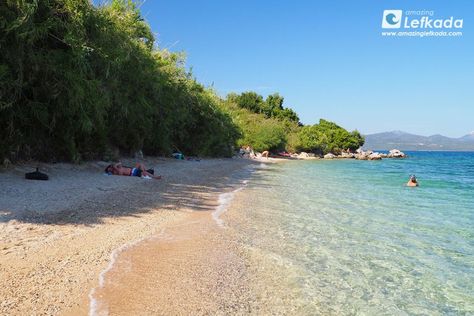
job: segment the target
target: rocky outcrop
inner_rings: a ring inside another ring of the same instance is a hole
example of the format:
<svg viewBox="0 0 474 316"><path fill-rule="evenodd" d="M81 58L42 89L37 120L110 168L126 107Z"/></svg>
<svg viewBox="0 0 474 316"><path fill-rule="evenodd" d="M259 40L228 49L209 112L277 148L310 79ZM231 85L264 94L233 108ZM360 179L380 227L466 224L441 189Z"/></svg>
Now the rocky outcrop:
<svg viewBox="0 0 474 316"><path fill-rule="evenodd" d="M366 151L358 150L356 154L355 155L355 159L360 160L369 160L369 156L374 152L370 151Z"/></svg>
<svg viewBox="0 0 474 316"><path fill-rule="evenodd" d="M368 156L368 160L382 160L382 158L381 154L380 154L376 152L374 153L373 153Z"/></svg>
<svg viewBox="0 0 474 316"><path fill-rule="evenodd" d="M361 149L357 149L356 153L344 152L338 155L332 154L334 153L329 153L323 156L324 159L346 159L369 160L381 160L385 158L405 158L408 156L399 150L395 149L391 150L388 154L370 151L370 150L365 151ZM291 157L302 159L306 159L315 157L315 154L302 152L298 154L292 154Z"/></svg>
<svg viewBox="0 0 474 316"><path fill-rule="evenodd" d="M371 151L370 150L366 151L359 149L355 155L355 158L359 160L380 160L384 158L404 158L408 157L402 152L400 150L394 149L389 152L389 154L380 153Z"/></svg>
<svg viewBox="0 0 474 316"><path fill-rule="evenodd" d="M333 153L329 153L325 155L324 154L324 159L332 159L336 158L336 155L332 154Z"/></svg>
<svg viewBox="0 0 474 316"><path fill-rule="evenodd" d="M388 156L387 154L387 158L406 158L406 154L397 149L394 149L390 150Z"/></svg>
<svg viewBox="0 0 474 316"><path fill-rule="evenodd" d="M349 159L355 158L355 154L351 153L343 152L338 156L338 158Z"/></svg>

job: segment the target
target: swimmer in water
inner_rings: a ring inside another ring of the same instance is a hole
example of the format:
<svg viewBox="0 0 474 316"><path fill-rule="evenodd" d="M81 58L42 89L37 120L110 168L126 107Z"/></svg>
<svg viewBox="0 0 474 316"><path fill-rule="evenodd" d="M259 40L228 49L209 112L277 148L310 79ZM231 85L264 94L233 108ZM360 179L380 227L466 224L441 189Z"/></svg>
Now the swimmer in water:
<svg viewBox="0 0 474 316"><path fill-rule="evenodd" d="M418 183L415 175L411 175L409 180L406 185L410 187L418 187L419 185L419 183Z"/></svg>

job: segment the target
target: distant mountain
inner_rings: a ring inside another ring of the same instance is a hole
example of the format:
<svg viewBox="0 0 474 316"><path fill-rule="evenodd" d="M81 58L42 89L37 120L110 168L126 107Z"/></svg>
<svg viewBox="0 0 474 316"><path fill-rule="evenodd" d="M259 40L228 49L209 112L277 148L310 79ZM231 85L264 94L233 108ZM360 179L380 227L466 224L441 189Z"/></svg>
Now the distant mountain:
<svg viewBox="0 0 474 316"><path fill-rule="evenodd" d="M391 132L387 132L365 135L366 142L363 147L364 149L379 150L388 150L396 148L402 150L415 150L450 151L474 151L474 132L471 133L459 138L450 138L442 135L422 136L408 133L401 131L393 131Z"/></svg>
<svg viewBox="0 0 474 316"><path fill-rule="evenodd" d="M474 131L460 138L459 139L463 141L473 141L474 143Z"/></svg>

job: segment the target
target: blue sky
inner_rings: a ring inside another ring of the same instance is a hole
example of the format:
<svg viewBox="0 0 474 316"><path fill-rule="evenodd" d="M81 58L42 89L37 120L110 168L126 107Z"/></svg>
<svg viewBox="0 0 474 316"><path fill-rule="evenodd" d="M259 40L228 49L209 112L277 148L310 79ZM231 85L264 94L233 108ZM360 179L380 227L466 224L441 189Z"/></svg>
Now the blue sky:
<svg viewBox="0 0 474 316"><path fill-rule="evenodd" d="M474 130L474 1L380 1L320 1L208 0L180 1L148 0L141 7L142 13L156 34L159 46L174 51L186 51L188 65L201 83L212 85L222 95L232 91L238 92L250 90L266 95L277 91L285 97L285 104L298 112L303 123L312 124L323 118L332 120L349 129L357 129L364 133L399 130L425 135L437 134L458 137ZM420 10L433 10L437 18L454 17L464 19L463 37L456 38L385 38L380 35L383 9Z"/></svg>

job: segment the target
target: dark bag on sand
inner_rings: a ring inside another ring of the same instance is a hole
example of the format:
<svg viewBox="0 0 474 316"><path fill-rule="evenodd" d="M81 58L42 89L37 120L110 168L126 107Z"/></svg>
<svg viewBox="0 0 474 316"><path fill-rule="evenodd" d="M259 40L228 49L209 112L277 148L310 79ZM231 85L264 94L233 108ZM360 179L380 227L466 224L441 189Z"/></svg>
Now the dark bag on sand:
<svg viewBox="0 0 474 316"><path fill-rule="evenodd" d="M145 171L147 171L147 172L153 175L154 175L154 169L152 168Z"/></svg>
<svg viewBox="0 0 474 316"><path fill-rule="evenodd" d="M49 179L48 175L40 172L38 168L37 167L35 172L26 173L25 175L25 179L34 180L47 180Z"/></svg>

